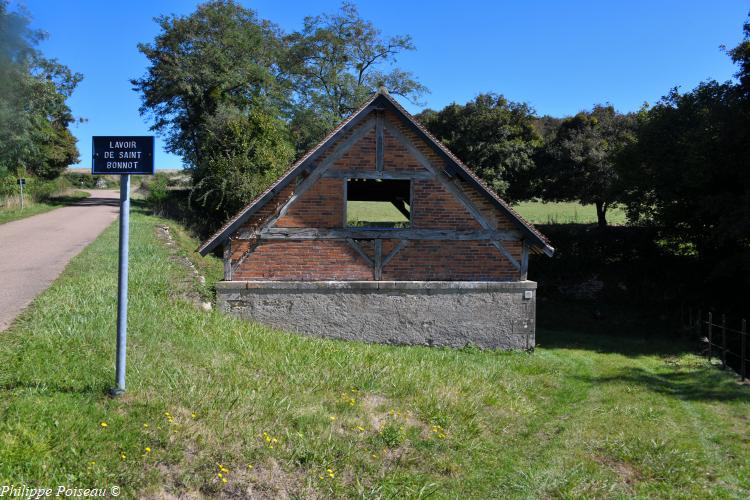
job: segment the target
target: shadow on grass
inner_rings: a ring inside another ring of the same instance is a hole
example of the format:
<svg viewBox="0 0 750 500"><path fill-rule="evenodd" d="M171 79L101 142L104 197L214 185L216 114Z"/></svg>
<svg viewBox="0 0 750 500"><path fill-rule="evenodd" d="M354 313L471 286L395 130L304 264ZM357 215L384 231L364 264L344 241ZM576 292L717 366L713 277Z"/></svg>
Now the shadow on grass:
<svg viewBox="0 0 750 500"><path fill-rule="evenodd" d="M17 380L0 384L0 393L4 392L25 391L33 392L50 395L55 393L68 394L73 394L98 398L104 396L109 397L111 387L105 384L89 384L77 386L71 385L50 384L43 382L39 382L35 383Z"/></svg>
<svg viewBox="0 0 750 500"><path fill-rule="evenodd" d="M724 373L716 367L706 365L689 367L689 369L680 369L678 361L665 360L665 363L676 362L675 370L667 373L654 373L638 367L630 367L624 368L615 373L604 376L576 376L577 379L593 384L622 384L627 386L640 385L651 391L682 400L695 401L741 401L750 402L750 386L738 384L735 378Z"/></svg>
<svg viewBox="0 0 750 500"><path fill-rule="evenodd" d="M613 333L604 326L599 333L584 333L567 329L559 330L539 327L536 334L536 346L548 349L574 349L594 351L600 353L610 353L633 357L647 355L672 356L687 353L697 353L700 346L696 343L691 342L673 335L664 335L646 334L636 331L631 334Z"/></svg>

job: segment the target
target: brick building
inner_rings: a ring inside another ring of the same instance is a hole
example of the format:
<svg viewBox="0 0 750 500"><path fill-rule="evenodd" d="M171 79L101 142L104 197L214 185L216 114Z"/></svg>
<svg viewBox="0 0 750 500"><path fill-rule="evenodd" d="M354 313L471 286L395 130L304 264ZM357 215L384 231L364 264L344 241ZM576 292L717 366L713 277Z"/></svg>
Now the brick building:
<svg viewBox="0 0 750 500"><path fill-rule="evenodd" d="M223 245L225 280L217 285L219 306L226 311L286 329L324 336L382 342L461 346L472 343L484 347L516 348L534 346L535 283L527 280L529 252L552 254L554 250L543 236L493 192L383 90L369 100L296 163L284 175L221 228L198 249L204 255Z"/></svg>

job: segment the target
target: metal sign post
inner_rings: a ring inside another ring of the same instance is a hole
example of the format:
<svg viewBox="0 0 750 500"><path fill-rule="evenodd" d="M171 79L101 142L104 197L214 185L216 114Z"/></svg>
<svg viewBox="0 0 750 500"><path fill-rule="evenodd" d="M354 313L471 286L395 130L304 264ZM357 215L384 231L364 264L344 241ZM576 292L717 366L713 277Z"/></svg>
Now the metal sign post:
<svg viewBox="0 0 750 500"><path fill-rule="evenodd" d="M118 274L117 342L116 347L116 363L115 372L116 386L109 391L112 396L122 395L125 391L128 297L129 228L130 198L130 178L132 174L153 175L154 170L153 159L154 140L152 136L129 136L125 137L93 137L93 152L92 175L120 175L119 265Z"/></svg>
<svg viewBox="0 0 750 500"><path fill-rule="evenodd" d="M128 291L129 234L130 190L130 175L123 175L120 180L120 210L119 233L119 254L118 287L117 332L116 363L116 387L111 390L111 395L116 396L123 394L125 390L125 378L127 331Z"/></svg>
<svg viewBox="0 0 750 500"><path fill-rule="evenodd" d="M23 210L24 208L24 188L26 180L25 178L18 178L18 183L20 191L20 209Z"/></svg>

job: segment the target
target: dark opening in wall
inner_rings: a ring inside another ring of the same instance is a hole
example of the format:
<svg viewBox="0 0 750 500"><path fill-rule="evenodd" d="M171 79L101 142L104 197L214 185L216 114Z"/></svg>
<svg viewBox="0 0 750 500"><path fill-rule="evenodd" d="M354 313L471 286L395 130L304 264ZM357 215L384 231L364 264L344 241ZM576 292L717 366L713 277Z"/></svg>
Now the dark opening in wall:
<svg viewBox="0 0 750 500"><path fill-rule="evenodd" d="M399 228L409 227L411 218L411 180L375 179L347 179L347 185L346 214L347 226L366 227Z"/></svg>

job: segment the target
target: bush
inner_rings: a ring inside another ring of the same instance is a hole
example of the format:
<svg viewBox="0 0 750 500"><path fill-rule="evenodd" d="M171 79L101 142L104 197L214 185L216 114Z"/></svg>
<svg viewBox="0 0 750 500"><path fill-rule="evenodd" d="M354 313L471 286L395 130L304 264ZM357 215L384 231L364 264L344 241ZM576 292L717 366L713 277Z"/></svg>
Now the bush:
<svg viewBox="0 0 750 500"><path fill-rule="evenodd" d="M43 201L61 193L72 187L70 182L66 179L62 177L52 180L46 180L33 177L25 177L26 181L24 188L24 195L26 199L38 202ZM0 179L0 200L10 197L17 197L20 193L17 178L13 175L6 175Z"/></svg>

